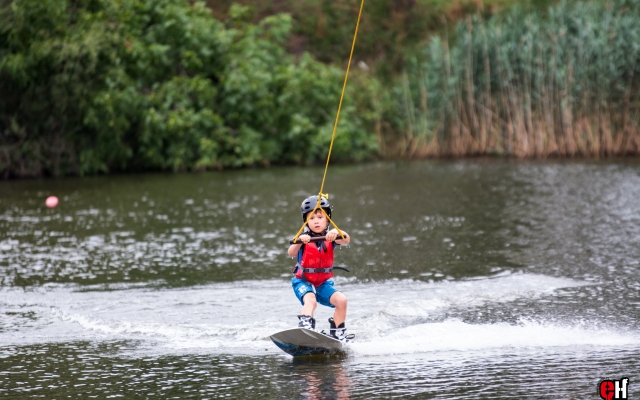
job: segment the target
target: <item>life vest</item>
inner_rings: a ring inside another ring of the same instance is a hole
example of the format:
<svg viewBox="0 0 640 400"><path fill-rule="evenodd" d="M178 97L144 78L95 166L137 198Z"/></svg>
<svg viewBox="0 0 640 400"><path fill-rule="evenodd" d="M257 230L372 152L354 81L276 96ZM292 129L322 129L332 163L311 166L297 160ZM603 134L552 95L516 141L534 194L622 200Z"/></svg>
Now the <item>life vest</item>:
<svg viewBox="0 0 640 400"><path fill-rule="evenodd" d="M327 280L333 277L334 247L334 243L329 241L323 241L324 246L318 247L316 243L308 243L303 246L303 253L300 261L297 266L296 277L305 279L315 286L319 286Z"/></svg>

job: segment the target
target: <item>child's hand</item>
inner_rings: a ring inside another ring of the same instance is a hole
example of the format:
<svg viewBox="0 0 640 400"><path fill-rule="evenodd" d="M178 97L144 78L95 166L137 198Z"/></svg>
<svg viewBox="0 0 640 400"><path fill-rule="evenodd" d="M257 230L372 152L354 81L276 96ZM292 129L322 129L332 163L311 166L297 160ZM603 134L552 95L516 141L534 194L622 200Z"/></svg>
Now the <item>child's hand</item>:
<svg viewBox="0 0 640 400"><path fill-rule="evenodd" d="M300 241L305 244L309 243L309 242L311 238L309 235L303 234L304 235L300 235L299 238Z"/></svg>
<svg viewBox="0 0 640 400"><path fill-rule="evenodd" d="M337 237L338 239L338 236L341 240L342 238L339 233L336 229L333 229L328 232L327 231L326 237L325 235L327 241L332 241L336 240Z"/></svg>

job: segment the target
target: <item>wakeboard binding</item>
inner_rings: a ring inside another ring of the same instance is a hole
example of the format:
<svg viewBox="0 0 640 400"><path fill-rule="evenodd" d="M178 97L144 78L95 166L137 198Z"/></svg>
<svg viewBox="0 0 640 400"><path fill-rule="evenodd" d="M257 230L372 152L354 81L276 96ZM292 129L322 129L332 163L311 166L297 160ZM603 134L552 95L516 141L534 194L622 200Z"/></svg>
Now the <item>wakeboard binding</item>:
<svg viewBox="0 0 640 400"><path fill-rule="evenodd" d="M354 334L346 334L346 327L344 322L337 326L336 325L334 320L331 316L328 320L330 324L330 328L328 334L324 331L321 332L331 337L344 343L348 343L354 340L355 336Z"/></svg>

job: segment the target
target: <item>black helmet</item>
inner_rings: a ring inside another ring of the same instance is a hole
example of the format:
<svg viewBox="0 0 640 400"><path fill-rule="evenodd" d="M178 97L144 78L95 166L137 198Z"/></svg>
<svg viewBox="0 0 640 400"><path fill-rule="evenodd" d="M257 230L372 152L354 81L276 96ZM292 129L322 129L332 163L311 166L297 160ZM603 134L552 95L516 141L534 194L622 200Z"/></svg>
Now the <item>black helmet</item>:
<svg viewBox="0 0 640 400"><path fill-rule="evenodd" d="M307 218L307 214L312 211L313 211L316 206L318 200L318 196L310 196L303 201L301 205L301 210L303 221L306 222ZM322 196L321 199L320 206L327 214L331 219L331 207L328 200Z"/></svg>

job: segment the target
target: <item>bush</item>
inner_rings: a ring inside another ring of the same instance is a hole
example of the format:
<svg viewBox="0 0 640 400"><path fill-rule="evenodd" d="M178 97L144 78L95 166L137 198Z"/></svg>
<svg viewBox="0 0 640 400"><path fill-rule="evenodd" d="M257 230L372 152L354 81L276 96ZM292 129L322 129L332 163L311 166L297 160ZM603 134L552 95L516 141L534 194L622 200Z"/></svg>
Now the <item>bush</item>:
<svg viewBox="0 0 640 400"><path fill-rule="evenodd" d="M227 22L217 21L202 3L189 4L186 0L16 0L0 5L0 172L5 176L88 174L118 170L175 170L230 167L286 162L313 163L326 157L326 130L332 125L341 87L343 71L322 64L303 54L298 61L285 51L285 43L290 34L291 17L285 14L271 16L256 24L248 23L246 7L234 6ZM360 160L377 154L376 136L372 134L376 112L370 99L362 99L357 103L347 101L334 156L336 160ZM370 94L377 84L374 78L362 73L353 90Z"/></svg>

